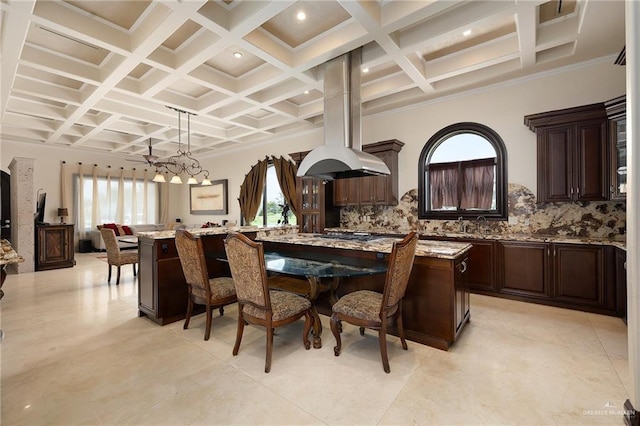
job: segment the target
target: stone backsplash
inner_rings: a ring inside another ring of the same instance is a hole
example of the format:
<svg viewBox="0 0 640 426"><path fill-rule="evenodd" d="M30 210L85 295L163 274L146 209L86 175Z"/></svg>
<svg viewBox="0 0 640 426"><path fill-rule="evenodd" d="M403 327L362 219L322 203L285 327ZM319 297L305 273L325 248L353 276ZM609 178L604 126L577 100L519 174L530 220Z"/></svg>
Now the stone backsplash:
<svg viewBox="0 0 640 426"><path fill-rule="evenodd" d="M626 234L626 201L574 202L536 204L534 194L526 187L516 184L509 184L508 193L509 205L507 210L511 221L488 221L487 226L490 233L519 234L533 234L542 235L611 238ZM381 229L405 233L413 230L426 233L455 232L459 230L458 221L432 220L418 220L417 188L404 194L397 206L346 207L341 209L341 227L366 231ZM475 220L463 222L473 231L476 227Z"/></svg>

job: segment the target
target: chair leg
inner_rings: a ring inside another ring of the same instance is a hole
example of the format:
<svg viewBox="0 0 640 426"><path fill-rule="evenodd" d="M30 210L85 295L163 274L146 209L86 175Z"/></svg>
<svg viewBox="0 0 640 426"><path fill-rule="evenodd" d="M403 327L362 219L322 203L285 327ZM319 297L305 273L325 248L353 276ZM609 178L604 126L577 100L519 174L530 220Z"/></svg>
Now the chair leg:
<svg viewBox="0 0 640 426"><path fill-rule="evenodd" d="M341 326L340 321L335 313L331 315L330 323L331 329L333 334L336 341L336 345L334 348L334 355L339 357L341 350L341 338L340 334L341 330Z"/></svg>
<svg viewBox="0 0 640 426"><path fill-rule="evenodd" d="M190 295L189 295L186 315L185 322L183 328L184 330L188 329L189 324L191 316L192 316L193 308L193 302Z"/></svg>
<svg viewBox="0 0 640 426"><path fill-rule="evenodd" d="M238 320L236 340L232 353L235 357L238 353L239 349L242 338L245 322L242 313L243 306L239 306Z"/></svg>
<svg viewBox="0 0 640 426"><path fill-rule="evenodd" d="M110 263L108 266L109 269L108 274L108 282L112 281L111 280L112 270L112 266Z"/></svg>
<svg viewBox="0 0 640 426"><path fill-rule="evenodd" d="M119 285L120 275L121 270L121 266L117 266L117 272L116 285Z"/></svg>
<svg viewBox="0 0 640 426"><path fill-rule="evenodd" d="M313 315L311 314L310 310L309 310L305 312L305 323L303 333L303 343L306 350L309 350L310 348L309 334L311 330L314 319Z"/></svg>
<svg viewBox="0 0 640 426"><path fill-rule="evenodd" d="M408 350L408 348L404 335L403 323L402 316L402 312L400 311L397 318L396 323L398 331L398 335L399 335L401 341L402 347L404 350Z"/></svg>
<svg viewBox="0 0 640 426"><path fill-rule="evenodd" d="M265 369L265 373L269 373L270 372L272 356L273 342L273 338L274 332L272 327L271 326L267 326L267 333L266 352Z"/></svg>
<svg viewBox="0 0 640 426"><path fill-rule="evenodd" d="M361 336L364 336L365 332L365 327L359 327L359 331Z"/></svg>
<svg viewBox="0 0 640 426"><path fill-rule="evenodd" d="M225 315L224 314L224 306L221 305L219 308L220 317L221 316Z"/></svg>
<svg viewBox="0 0 640 426"><path fill-rule="evenodd" d="M383 368L386 373L390 373L390 369L389 364L387 351L386 336L386 328L384 325L379 331L379 342L382 360Z"/></svg>
<svg viewBox="0 0 640 426"><path fill-rule="evenodd" d="M133 265L133 275L136 276L137 276L137 274L136 263L131 264Z"/></svg>
<svg viewBox="0 0 640 426"><path fill-rule="evenodd" d="M211 330L212 322L212 309L210 304L206 304L206 326L204 340L207 341L209 340Z"/></svg>

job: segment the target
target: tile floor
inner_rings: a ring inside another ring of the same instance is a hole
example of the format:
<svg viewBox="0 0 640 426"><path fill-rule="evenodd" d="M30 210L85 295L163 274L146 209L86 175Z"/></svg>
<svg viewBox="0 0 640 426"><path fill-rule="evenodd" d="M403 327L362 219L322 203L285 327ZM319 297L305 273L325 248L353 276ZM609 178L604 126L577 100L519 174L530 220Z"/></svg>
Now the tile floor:
<svg viewBox="0 0 640 426"><path fill-rule="evenodd" d="M6 335L1 345L1 420L3 425L90 425L329 424L333 425L384 424L519 424L545 425L624 424L620 410L629 393L626 329L622 319L472 295L472 321L454 347L447 352L409 342L409 351L403 351L396 337L389 337L390 374L383 373L376 335L371 331L361 338L356 327L345 325L342 356L333 356L333 338L324 316L323 349L304 351L301 340L302 322L277 330L271 374L264 374L264 330L247 327L238 357L231 356L236 330L236 307L230 306L223 317L215 316L210 341L203 341L204 315L196 316L186 332L180 322L161 327L143 317L137 317L137 286L130 267L124 267L120 286L106 284L107 265L90 254L78 254L75 268L7 276L1 308L1 326Z"/></svg>

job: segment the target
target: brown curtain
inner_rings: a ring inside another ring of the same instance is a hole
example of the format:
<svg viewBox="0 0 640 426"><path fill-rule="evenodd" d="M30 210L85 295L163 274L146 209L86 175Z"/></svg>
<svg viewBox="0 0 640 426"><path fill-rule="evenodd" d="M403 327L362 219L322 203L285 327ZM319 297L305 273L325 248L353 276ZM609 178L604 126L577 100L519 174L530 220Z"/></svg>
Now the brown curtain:
<svg viewBox="0 0 640 426"><path fill-rule="evenodd" d="M475 160L462 163L463 183L460 208L465 209L476 209L487 210L491 209L492 205L494 190L494 180L496 160L495 158Z"/></svg>
<svg viewBox="0 0 640 426"><path fill-rule="evenodd" d="M264 159L256 164L245 177L240 189L239 202L242 216L247 224L251 223L255 218L262 199L263 190L265 182L268 163L268 159Z"/></svg>
<svg viewBox="0 0 640 426"><path fill-rule="evenodd" d="M458 161L451 163L429 164L429 177L431 197L431 209L445 209L458 208Z"/></svg>
<svg viewBox="0 0 640 426"><path fill-rule="evenodd" d="M297 166L291 161L287 160L282 157L278 158L272 158L279 184L284 197L293 214L297 216L299 210L296 192L296 182Z"/></svg>

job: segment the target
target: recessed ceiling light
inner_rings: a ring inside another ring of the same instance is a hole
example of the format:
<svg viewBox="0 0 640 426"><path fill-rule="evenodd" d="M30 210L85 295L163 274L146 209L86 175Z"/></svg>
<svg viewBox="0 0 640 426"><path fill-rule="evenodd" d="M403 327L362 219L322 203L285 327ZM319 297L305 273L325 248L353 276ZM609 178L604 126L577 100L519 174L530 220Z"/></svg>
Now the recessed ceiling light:
<svg viewBox="0 0 640 426"><path fill-rule="evenodd" d="M464 36L466 37L470 35L472 31L469 28L467 31L466 29L463 33L463 37Z"/></svg>
<svg viewBox="0 0 640 426"><path fill-rule="evenodd" d="M237 51L233 53L233 56L236 58L240 58L244 55L241 52Z"/></svg>
<svg viewBox="0 0 640 426"><path fill-rule="evenodd" d="M362 72L364 73L368 73L369 72L369 68L365 67L366 68L362 68Z"/></svg>
<svg viewBox="0 0 640 426"><path fill-rule="evenodd" d="M306 19L306 15L303 11L299 11L296 16L299 21L304 21Z"/></svg>

